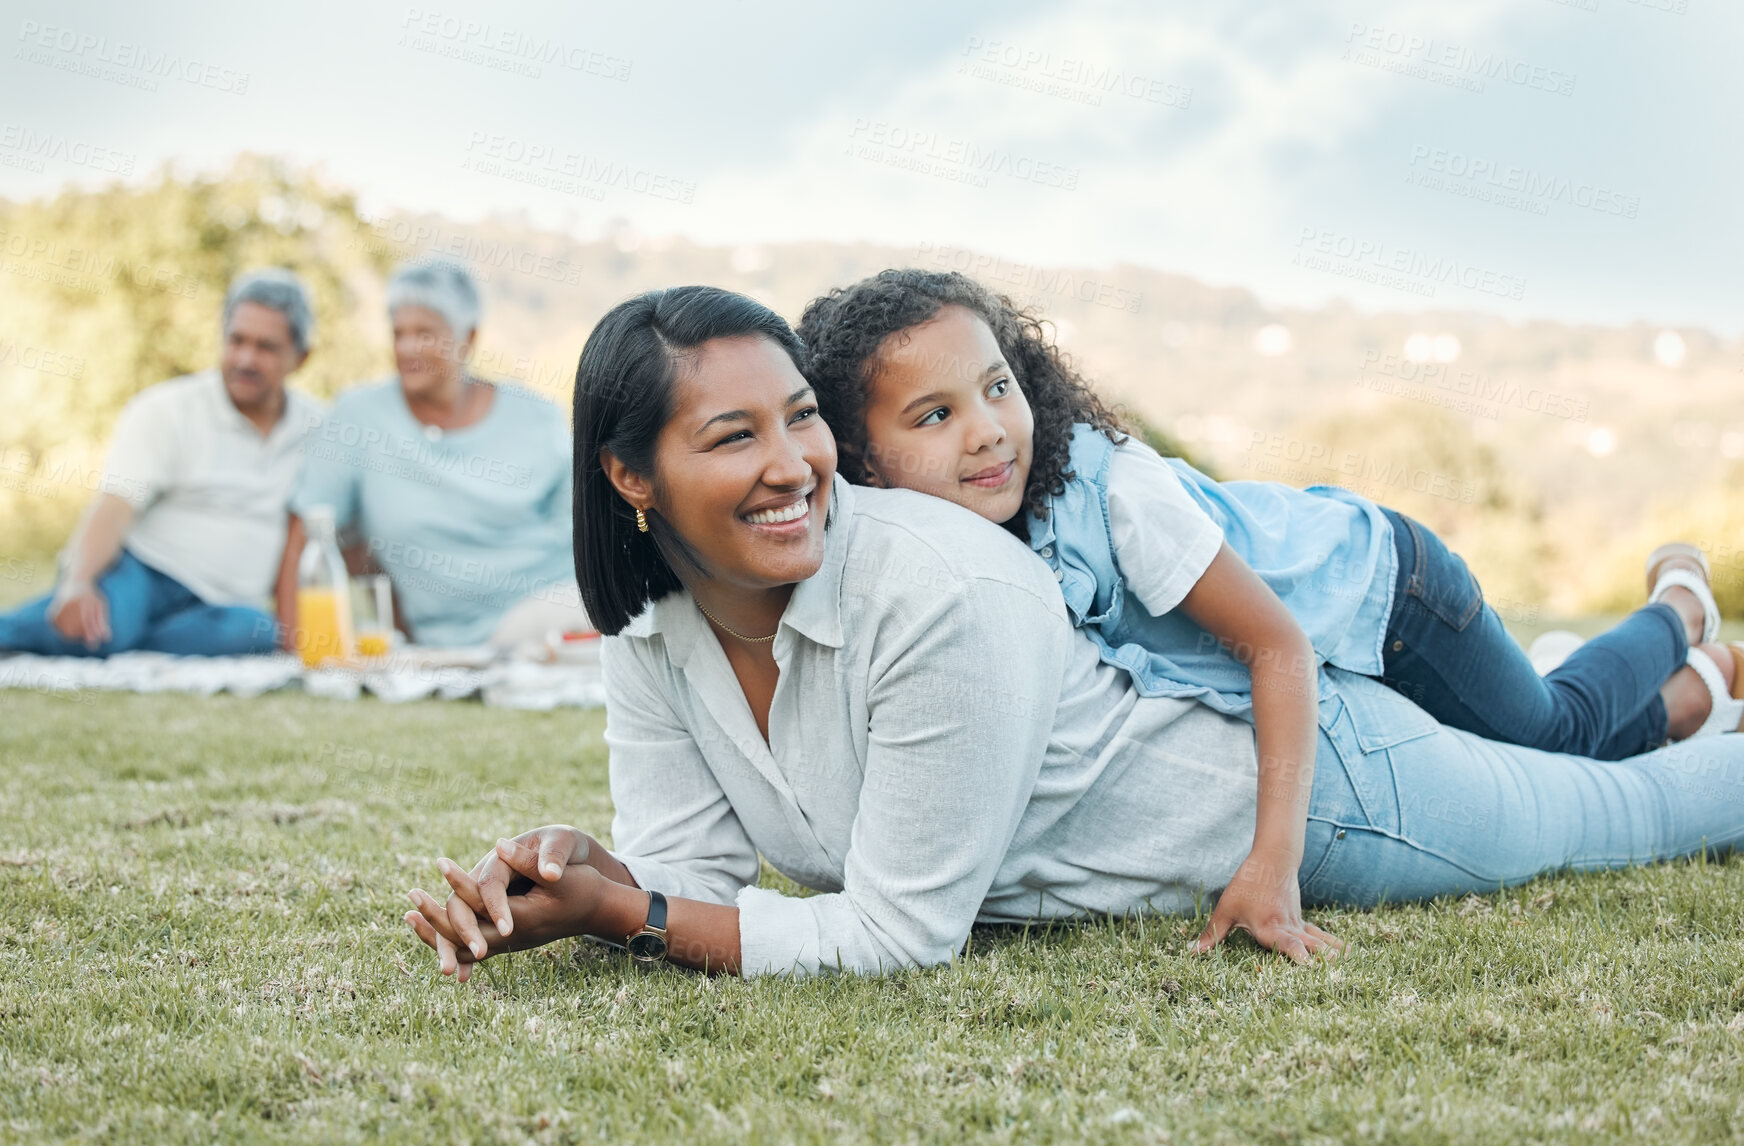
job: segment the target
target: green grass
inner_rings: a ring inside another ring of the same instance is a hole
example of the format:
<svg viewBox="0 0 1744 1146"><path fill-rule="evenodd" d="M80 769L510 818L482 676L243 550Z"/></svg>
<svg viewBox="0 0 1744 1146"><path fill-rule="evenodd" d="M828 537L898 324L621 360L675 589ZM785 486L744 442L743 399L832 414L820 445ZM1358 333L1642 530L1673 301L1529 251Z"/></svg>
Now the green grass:
<svg viewBox="0 0 1744 1146"><path fill-rule="evenodd" d="M613 952L579 941L491 962L469 988L436 977L431 958L400 923L408 885L436 888L435 855L475 859L497 835L560 819L605 833L609 811L599 713L512 714L465 704L333 704L290 693L255 699L0 693L0 1137L6 1140L201 1141L1024 1141L1715 1141L1744 1135L1744 860L1542 881L1489 898L1315 917L1353 945L1342 965L1295 969L1242 939L1207 959L1183 954L1194 923L1178 919L976 933L970 957L953 966L878 980L743 983L682 973L636 974Z"/></svg>

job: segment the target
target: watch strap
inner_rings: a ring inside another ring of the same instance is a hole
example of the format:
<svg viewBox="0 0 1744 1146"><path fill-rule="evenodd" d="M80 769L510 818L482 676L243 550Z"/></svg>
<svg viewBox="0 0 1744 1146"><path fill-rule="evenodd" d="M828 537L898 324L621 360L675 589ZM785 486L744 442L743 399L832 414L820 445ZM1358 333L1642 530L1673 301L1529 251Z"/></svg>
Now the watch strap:
<svg viewBox="0 0 1744 1146"><path fill-rule="evenodd" d="M656 930L664 932L667 920L667 899L661 892L650 890L649 895L650 899L648 915L643 930Z"/></svg>

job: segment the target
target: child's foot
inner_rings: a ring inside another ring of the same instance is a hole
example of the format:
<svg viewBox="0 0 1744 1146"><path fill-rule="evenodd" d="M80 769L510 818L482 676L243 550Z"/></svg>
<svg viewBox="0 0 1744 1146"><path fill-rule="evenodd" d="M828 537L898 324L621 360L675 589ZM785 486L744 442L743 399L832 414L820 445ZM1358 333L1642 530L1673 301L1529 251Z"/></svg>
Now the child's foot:
<svg viewBox="0 0 1744 1146"><path fill-rule="evenodd" d="M1669 738L1675 741L1712 733L1742 731L1740 726L1744 721L1744 690L1739 679L1740 660L1744 658L1744 644L1734 642L1728 645L1704 644L1692 647L1688 664L1676 672L1660 692L1667 710Z"/></svg>
<svg viewBox="0 0 1744 1146"><path fill-rule="evenodd" d="M1708 563L1702 549L1689 543L1675 542L1660 546L1649 555L1646 569L1650 603L1663 602L1676 610L1685 624L1687 638L1691 645L1716 640L1719 628L1719 612L1711 592Z"/></svg>

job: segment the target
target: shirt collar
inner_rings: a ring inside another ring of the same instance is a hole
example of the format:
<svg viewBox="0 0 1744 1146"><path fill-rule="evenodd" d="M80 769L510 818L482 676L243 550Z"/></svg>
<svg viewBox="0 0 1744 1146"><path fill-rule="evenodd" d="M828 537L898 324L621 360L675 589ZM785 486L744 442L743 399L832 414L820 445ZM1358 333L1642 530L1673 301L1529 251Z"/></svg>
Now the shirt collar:
<svg viewBox="0 0 1744 1146"><path fill-rule="evenodd" d="M1039 551L1045 547L1052 545L1055 540L1054 518L1058 511L1055 503L1051 500L1049 514L1044 518L1040 517L1032 510L1026 510L1026 530L1032 550Z"/></svg>
<svg viewBox="0 0 1744 1146"><path fill-rule="evenodd" d="M790 628L816 644L839 648L843 644L841 597L855 496L851 485L837 473L833 480L825 537L825 552L819 571L797 584L780 621L780 628ZM675 667L684 667L698 639L709 636L711 631L688 591L678 590L652 603L626 625L622 635L646 638L659 634L664 638L668 658Z"/></svg>
<svg viewBox="0 0 1744 1146"><path fill-rule="evenodd" d="M219 368L211 368L208 372L210 376L209 392L217 410L217 417L231 428L244 432L263 443L271 443L288 434L311 428L308 415L301 407L299 395L287 385L283 388L284 404L279 418L264 437L253 422L234 405ZM292 424L299 421L306 423L300 426Z"/></svg>
<svg viewBox="0 0 1744 1146"><path fill-rule="evenodd" d="M253 425L235 406L231 399L219 368L213 368L208 371L208 388L217 411L217 417L226 424L234 428L243 429L258 435Z"/></svg>

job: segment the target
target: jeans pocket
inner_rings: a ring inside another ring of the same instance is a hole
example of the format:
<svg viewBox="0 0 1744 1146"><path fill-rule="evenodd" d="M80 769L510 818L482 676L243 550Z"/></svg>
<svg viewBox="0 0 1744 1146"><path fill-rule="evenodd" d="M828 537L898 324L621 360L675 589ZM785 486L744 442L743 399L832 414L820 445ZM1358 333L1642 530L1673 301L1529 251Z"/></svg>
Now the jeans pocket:
<svg viewBox="0 0 1744 1146"><path fill-rule="evenodd" d="M1415 552L1415 561L1405 588L1408 600L1406 607L1419 606L1456 631L1463 631L1484 607L1481 588L1464 561L1446 547L1434 533L1413 519L1400 516L1410 532Z"/></svg>
<svg viewBox="0 0 1744 1146"><path fill-rule="evenodd" d="M1443 727L1437 720L1395 689L1368 678L1333 668L1328 674L1337 683L1360 751L1365 755L1382 751L1403 743L1439 732Z"/></svg>
<svg viewBox="0 0 1744 1146"><path fill-rule="evenodd" d="M1331 751L1320 755L1309 815L1346 824L1363 825L1386 834L1400 831L1401 808L1392 755L1402 746L1437 735L1443 727L1424 711L1377 680L1341 670L1328 668L1326 676L1343 705L1329 724L1326 718L1332 710L1322 705L1322 745ZM1322 779L1318 769L1331 766L1339 771Z"/></svg>

